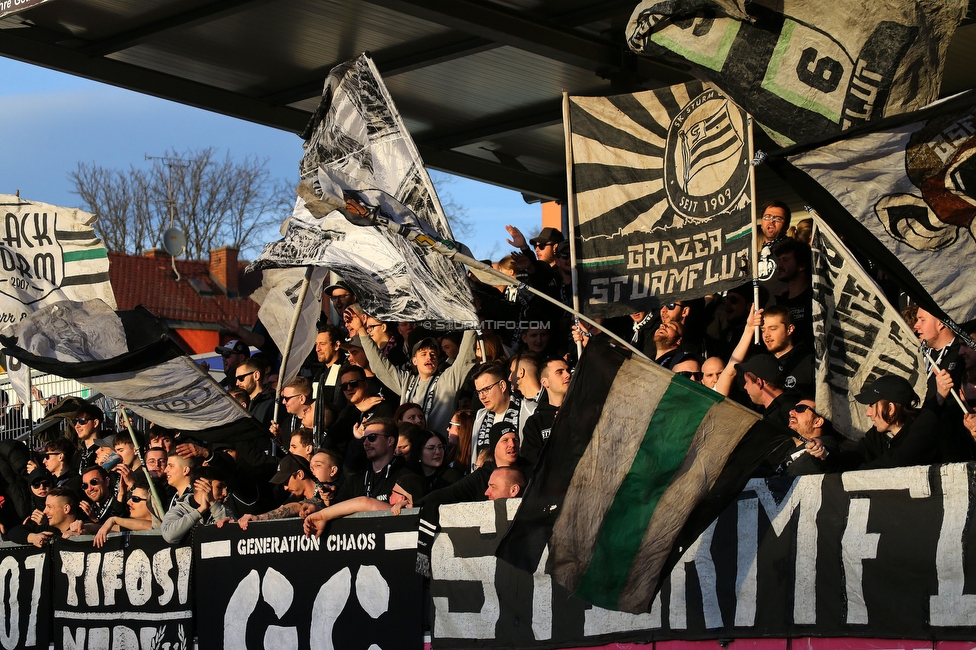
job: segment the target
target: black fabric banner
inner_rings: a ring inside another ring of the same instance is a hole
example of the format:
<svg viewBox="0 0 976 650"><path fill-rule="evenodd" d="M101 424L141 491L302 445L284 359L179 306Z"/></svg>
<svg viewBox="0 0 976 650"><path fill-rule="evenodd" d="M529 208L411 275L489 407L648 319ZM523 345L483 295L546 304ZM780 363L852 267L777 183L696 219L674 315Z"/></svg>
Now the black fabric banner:
<svg viewBox="0 0 976 650"><path fill-rule="evenodd" d="M200 650L223 648L420 648L423 644L423 602L421 577L414 572L419 516L403 514L397 518L386 514L379 516L360 515L332 521L321 538L304 537L301 520L252 522L244 532L236 524L221 528L205 527L196 531L195 580L199 621L198 640Z"/></svg>
<svg viewBox="0 0 976 650"><path fill-rule="evenodd" d="M47 550L10 543L0 543L0 632L0 645L6 650L17 650L29 648L47 648L50 642L51 618L51 591L49 554Z"/></svg>
<svg viewBox="0 0 976 650"><path fill-rule="evenodd" d="M745 638L854 637L971 641L976 635L976 536L971 529L976 465L957 464L868 471L790 479L754 480L708 530L686 550L647 614L635 615L597 608L572 597L539 568L531 575L491 556L518 505L517 501L442 506L440 516L441 532L432 551L435 648L534 647L582 647L614 642Z"/></svg>
<svg viewBox="0 0 976 650"><path fill-rule="evenodd" d="M173 650L188 650L194 635L194 609L190 591L192 548L188 546L171 546L157 533L148 532L111 536L101 549L93 548L91 537L55 541L51 551L54 610L54 647L59 650L94 648L169 648Z"/></svg>

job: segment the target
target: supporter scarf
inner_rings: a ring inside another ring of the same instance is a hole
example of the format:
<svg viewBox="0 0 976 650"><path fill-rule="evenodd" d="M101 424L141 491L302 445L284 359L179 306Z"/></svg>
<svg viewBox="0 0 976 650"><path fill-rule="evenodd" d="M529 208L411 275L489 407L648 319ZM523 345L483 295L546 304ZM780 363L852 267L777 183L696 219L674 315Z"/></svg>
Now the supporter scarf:
<svg viewBox="0 0 976 650"><path fill-rule="evenodd" d="M476 453L488 446L489 435L489 431L495 422L495 413L488 410L478 432L476 447ZM512 394L509 406L504 415L503 421L518 426L519 421L522 398Z"/></svg>
<svg viewBox="0 0 976 650"><path fill-rule="evenodd" d="M640 330L653 319L654 315L654 310L648 312L642 320L634 323L633 330L632 343L637 344L639 338Z"/></svg>

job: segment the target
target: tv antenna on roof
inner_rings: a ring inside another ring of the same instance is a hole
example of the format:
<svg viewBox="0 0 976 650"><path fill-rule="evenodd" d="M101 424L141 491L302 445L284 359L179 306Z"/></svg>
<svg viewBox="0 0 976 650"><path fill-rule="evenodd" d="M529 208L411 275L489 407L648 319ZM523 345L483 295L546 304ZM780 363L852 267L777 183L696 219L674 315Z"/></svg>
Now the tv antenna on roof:
<svg viewBox="0 0 976 650"><path fill-rule="evenodd" d="M175 258L185 251L187 240L185 234L179 229L174 226L175 216L175 199L173 193L173 187L172 172L174 168L185 169L189 168L193 162L198 162L193 159L185 159L174 157L154 156L145 153L145 160L160 161L168 167L171 173L167 175L167 192L168 198L167 203L169 215L169 228L162 234L162 244L165 251L171 255L171 261L176 281L180 281L181 277L175 265Z"/></svg>

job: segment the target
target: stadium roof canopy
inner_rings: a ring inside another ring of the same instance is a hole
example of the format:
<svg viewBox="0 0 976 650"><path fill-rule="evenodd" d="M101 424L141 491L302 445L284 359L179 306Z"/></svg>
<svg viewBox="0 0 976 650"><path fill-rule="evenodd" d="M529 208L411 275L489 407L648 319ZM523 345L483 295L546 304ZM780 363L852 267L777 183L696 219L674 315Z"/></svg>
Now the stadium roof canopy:
<svg viewBox="0 0 976 650"><path fill-rule="evenodd" d="M652 89L692 78L670 66L631 54L623 40L623 30L637 0L52 0L0 19L0 55L297 133L301 132L318 102L325 76L333 66L364 51L370 51L429 167L549 198L565 196L565 161L560 94L603 95ZM942 95L976 86L976 24L964 24L951 42Z"/></svg>

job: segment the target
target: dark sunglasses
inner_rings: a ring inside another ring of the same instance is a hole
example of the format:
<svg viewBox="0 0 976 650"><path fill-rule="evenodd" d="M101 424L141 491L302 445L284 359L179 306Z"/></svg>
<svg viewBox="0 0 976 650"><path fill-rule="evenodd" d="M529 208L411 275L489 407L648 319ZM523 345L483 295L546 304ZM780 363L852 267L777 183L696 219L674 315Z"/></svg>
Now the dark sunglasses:
<svg viewBox="0 0 976 650"><path fill-rule="evenodd" d="M49 479L40 479L32 482L31 487L36 489L45 488L51 488L53 485L53 481Z"/></svg>
<svg viewBox="0 0 976 650"><path fill-rule="evenodd" d="M231 356L236 353L227 352L223 352L219 355L224 359L228 358Z"/></svg>
<svg viewBox="0 0 976 650"><path fill-rule="evenodd" d="M340 384L340 389L343 391L349 390L353 390L357 389L361 382L361 380L352 380L354 381L345 382Z"/></svg>
<svg viewBox="0 0 976 650"><path fill-rule="evenodd" d="M375 442L379 437L384 437L386 434L382 434L370 433L372 434L366 434L364 437L365 440L371 443Z"/></svg>
<svg viewBox="0 0 976 650"><path fill-rule="evenodd" d="M127 499L127 500L131 501L135 503L139 503L148 501L148 498L135 495L129 495Z"/></svg>
<svg viewBox="0 0 976 650"><path fill-rule="evenodd" d="M689 379L700 382L703 378L703 372L685 371L680 371L676 373L676 374Z"/></svg>
<svg viewBox="0 0 976 650"><path fill-rule="evenodd" d="M92 419L81 417L83 418L74 418L73 420L73 424L79 425L85 425L93 420L90 420Z"/></svg>
<svg viewBox="0 0 976 650"><path fill-rule="evenodd" d="M86 490L90 487L98 487L101 483L101 479L97 478L93 478L90 482L85 482L81 483L82 490Z"/></svg>
<svg viewBox="0 0 976 650"><path fill-rule="evenodd" d="M803 413L807 411L814 411L814 407L801 403L794 406L792 410L798 413Z"/></svg>
<svg viewBox="0 0 976 650"><path fill-rule="evenodd" d="M296 395L292 395L288 396L282 395L281 400L282 402L286 404L288 403L290 399L300 396L302 394L294 394Z"/></svg>
<svg viewBox="0 0 976 650"><path fill-rule="evenodd" d="M671 302L666 305L666 309L670 311L680 307L684 307L683 303L677 302Z"/></svg>

